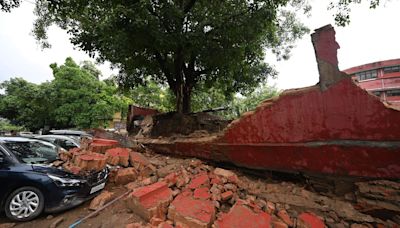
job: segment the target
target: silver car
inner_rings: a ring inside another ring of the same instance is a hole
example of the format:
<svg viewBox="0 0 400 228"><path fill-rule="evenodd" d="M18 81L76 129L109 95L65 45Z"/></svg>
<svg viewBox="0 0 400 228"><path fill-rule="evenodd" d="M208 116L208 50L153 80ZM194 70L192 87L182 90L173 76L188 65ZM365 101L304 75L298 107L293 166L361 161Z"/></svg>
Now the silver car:
<svg viewBox="0 0 400 228"><path fill-rule="evenodd" d="M38 136L35 136L35 138L47 141L55 144L67 150L78 147L79 149L80 147L80 137L76 136L55 135L54 135L42 135Z"/></svg>

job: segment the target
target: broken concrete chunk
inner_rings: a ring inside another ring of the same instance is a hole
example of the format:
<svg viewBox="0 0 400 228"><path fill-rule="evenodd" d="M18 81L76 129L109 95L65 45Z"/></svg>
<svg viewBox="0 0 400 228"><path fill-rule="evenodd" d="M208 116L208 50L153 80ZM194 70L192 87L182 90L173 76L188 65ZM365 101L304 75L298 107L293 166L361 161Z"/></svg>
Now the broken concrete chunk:
<svg viewBox="0 0 400 228"><path fill-rule="evenodd" d="M91 202L89 208L91 210L96 210L103 206L107 203L112 199L114 194L111 192L107 191L103 191L100 195L96 196Z"/></svg>
<svg viewBox="0 0 400 228"><path fill-rule="evenodd" d="M157 217L165 221L169 203L172 201L172 189L168 188L167 183L163 182L158 182L148 186L142 187L137 189L129 195L126 201L128 208L148 222L149 222L152 217Z"/></svg>
<svg viewBox="0 0 400 228"><path fill-rule="evenodd" d="M199 228L203 228L210 227L213 222L215 218L215 208L212 202L208 200L203 200L193 199L190 195L182 193L176 197L169 207L168 212L168 218L173 221L177 225L181 224L188 227Z"/></svg>
<svg viewBox="0 0 400 228"><path fill-rule="evenodd" d="M230 182L234 183L238 183L239 180L236 174L233 172L232 171L220 168L216 168L214 171L214 174L220 176L225 177Z"/></svg>

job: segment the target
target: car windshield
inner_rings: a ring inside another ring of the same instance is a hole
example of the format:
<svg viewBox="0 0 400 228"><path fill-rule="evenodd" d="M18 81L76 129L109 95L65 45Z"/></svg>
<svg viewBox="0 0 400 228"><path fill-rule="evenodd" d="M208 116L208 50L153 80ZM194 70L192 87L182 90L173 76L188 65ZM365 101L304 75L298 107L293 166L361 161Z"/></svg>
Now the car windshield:
<svg viewBox="0 0 400 228"><path fill-rule="evenodd" d="M58 154L58 150L57 146L53 145L53 144L41 141L31 141L15 142L17 141L9 142L11 141L5 143L6 147L22 162L30 164L43 163L48 163L53 161L57 159Z"/></svg>

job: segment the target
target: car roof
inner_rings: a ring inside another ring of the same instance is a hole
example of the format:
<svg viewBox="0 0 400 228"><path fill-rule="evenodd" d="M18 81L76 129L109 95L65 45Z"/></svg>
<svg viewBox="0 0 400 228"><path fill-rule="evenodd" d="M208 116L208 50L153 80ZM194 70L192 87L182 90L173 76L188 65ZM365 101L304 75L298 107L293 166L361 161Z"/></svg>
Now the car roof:
<svg viewBox="0 0 400 228"><path fill-rule="evenodd" d="M65 135L41 135L34 137L37 138L54 138L65 139L74 140L74 139L70 137L72 136Z"/></svg>
<svg viewBox="0 0 400 228"><path fill-rule="evenodd" d="M76 136L83 135L91 135L87 133L87 132L75 130L50 130L51 135L52 134L59 135L78 135Z"/></svg>
<svg viewBox="0 0 400 228"><path fill-rule="evenodd" d="M34 141L38 141L37 139L24 137L0 137L0 142L25 142Z"/></svg>

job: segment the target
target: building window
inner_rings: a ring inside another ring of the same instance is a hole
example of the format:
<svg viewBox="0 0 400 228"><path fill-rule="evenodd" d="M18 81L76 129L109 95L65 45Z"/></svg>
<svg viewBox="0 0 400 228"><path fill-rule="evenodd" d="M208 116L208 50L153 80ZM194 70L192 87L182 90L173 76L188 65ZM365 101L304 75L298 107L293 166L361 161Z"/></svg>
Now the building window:
<svg viewBox="0 0 400 228"><path fill-rule="evenodd" d="M395 89L397 90L390 90L386 91L386 95L389 96L400 96L400 89Z"/></svg>
<svg viewBox="0 0 400 228"><path fill-rule="evenodd" d="M380 97L381 93L380 91L374 91L372 92L375 96Z"/></svg>
<svg viewBox="0 0 400 228"><path fill-rule="evenodd" d="M369 70L371 71L366 71L358 73L355 74L359 82L360 81L371 79L377 78L377 70Z"/></svg>
<svg viewBox="0 0 400 228"><path fill-rule="evenodd" d="M384 69L384 73L389 73L400 72L400 65L396 65L398 66L385 67Z"/></svg>

